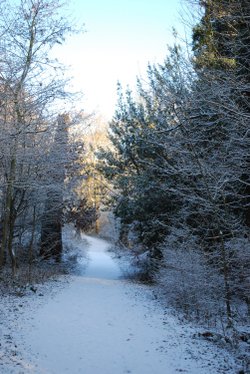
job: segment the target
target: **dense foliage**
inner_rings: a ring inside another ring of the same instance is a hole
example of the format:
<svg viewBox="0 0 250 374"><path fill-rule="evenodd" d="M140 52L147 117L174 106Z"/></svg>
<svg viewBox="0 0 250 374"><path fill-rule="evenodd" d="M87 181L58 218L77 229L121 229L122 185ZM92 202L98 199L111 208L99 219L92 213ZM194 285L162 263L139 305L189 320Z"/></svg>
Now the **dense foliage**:
<svg viewBox="0 0 250 374"><path fill-rule="evenodd" d="M203 16L193 30L193 55L177 45L170 49L168 56L162 65L148 67L148 83L139 81L136 99L130 91L124 95L120 86L118 106L110 126L110 138L114 147L101 150L99 154L101 168L108 179L112 180L116 193L114 200L115 214L121 219L121 237L132 231L138 242L149 248L151 259L161 258L162 270L160 280L168 281L166 268L181 267L182 281L178 284L186 284L185 293L193 295L186 303L193 306L204 291L221 301L229 324L233 316L233 300L238 297L249 305L249 225L250 193L249 186L249 108L249 59L250 53L249 30L249 5L242 0L226 1L207 0L199 3ZM213 291L200 287L194 287L203 277L211 273L210 285ZM194 284L184 276L192 270ZM170 248L176 249L175 255L169 253ZM177 262L171 264L171 257ZM220 284L217 290L214 284Z"/></svg>

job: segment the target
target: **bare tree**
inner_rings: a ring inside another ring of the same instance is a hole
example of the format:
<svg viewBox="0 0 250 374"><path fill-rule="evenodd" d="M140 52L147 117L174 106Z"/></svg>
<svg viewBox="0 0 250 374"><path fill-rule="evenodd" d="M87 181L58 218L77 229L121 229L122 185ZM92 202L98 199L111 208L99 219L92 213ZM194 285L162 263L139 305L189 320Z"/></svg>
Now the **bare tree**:
<svg viewBox="0 0 250 374"><path fill-rule="evenodd" d="M22 0L18 6L12 5L7 1L1 2L0 15L0 30L2 37L0 49L1 59L1 70L0 74L1 86L1 144L8 145L2 152L1 158L2 174L2 239L0 255L0 266L4 264L4 257L7 250L11 259L12 267L14 273L16 268L16 257L13 245L14 230L17 217L27 204L28 192L38 190L37 186L42 179L40 167L49 149L46 143L46 139L54 138L55 134L53 127L55 113L58 109L55 105L56 101L66 96L65 86L66 82L62 73L62 65L50 58L50 51L54 45L62 43L66 35L74 31L67 19L60 14L61 2L55 0L43 1ZM44 146L41 145L40 141L45 141Z"/></svg>

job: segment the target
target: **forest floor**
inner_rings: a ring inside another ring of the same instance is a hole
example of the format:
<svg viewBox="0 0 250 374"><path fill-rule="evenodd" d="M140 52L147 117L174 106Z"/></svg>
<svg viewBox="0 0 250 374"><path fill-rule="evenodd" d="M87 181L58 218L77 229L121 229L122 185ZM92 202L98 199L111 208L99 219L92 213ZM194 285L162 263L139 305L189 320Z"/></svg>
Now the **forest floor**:
<svg viewBox="0 0 250 374"><path fill-rule="evenodd" d="M178 373L205 374L223 373L234 374L239 372L239 368L226 350L197 337L198 329L180 321L170 309L165 309L154 297L153 286L136 283L124 277L117 262L108 250L109 242L89 236L75 237L69 235L66 239L75 252L76 266L71 268L71 275L60 275L15 294L4 294L1 300L0 315L0 374L24 374L29 373L42 374L121 374L125 373L138 374L174 374Z"/></svg>

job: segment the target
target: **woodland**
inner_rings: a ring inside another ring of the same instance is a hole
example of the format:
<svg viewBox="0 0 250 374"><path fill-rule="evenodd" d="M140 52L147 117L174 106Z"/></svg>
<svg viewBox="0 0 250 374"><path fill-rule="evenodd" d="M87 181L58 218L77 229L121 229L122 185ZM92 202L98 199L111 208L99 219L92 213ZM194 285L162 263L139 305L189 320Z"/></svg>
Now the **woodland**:
<svg viewBox="0 0 250 374"><path fill-rule="evenodd" d="M113 184L115 192L112 197L115 215L120 218L120 240L127 246L131 246L144 261L144 270L160 284L168 300L193 318L228 327L249 315L250 299L250 248L249 235L250 217L249 180L250 58L250 2L242 0L222 0L191 2L193 7L198 6L201 20L193 27L191 43L178 42L169 48L169 53L162 64L148 66L147 80L138 80L138 88L136 93L118 87L118 107L109 128L110 149L102 149L98 152L100 169Z"/></svg>
<svg viewBox="0 0 250 374"><path fill-rule="evenodd" d="M250 340L250 333L245 330L250 312L250 154L250 2L246 0L189 0L187 6L187 14L197 13L190 40L182 40L174 30L175 43L169 47L165 61L159 64L149 64L146 79L138 79L136 93L119 85L117 107L112 120L105 128L98 125L94 116L80 112L64 111L64 103L77 101L77 96L67 92L67 81L64 77L64 67L49 53L55 45L63 43L67 36L78 31L70 21L62 16L60 2L55 0L22 0L17 7L2 0L0 4L0 103L0 212L0 282L4 284L6 271L11 271L11 279L17 279L20 267L31 270L40 262L59 262L63 253L62 232L65 224L72 223L81 231L99 231L99 217L105 209L113 212L119 230L118 249L128 254L137 261L143 281L157 283L162 300L182 311L185 317L219 329L233 331L237 340ZM95 131L91 133L88 123L95 123Z"/></svg>

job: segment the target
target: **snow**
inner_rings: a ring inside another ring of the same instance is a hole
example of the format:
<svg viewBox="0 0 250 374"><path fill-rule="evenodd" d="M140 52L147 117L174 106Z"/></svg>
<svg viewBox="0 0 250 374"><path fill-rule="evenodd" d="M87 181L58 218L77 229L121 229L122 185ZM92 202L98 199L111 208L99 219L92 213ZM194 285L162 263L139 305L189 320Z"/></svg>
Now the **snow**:
<svg viewBox="0 0 250 374"><path fill-rule="evenodd" d="M90 256L89 261L90 259L89 265L84 273L85 278L112 279L118 279L122 276L121 271L116 263L112 259L106 251L109 249L110 245L107 241L99 239L92 237L83 236L83 237L91 248Z"/></svg>
<svg viewBox="0 0 250 374"><path fill-rule="evenodd" d="M43 288L42 298L37 295L27 295L21 299L5 299L5 306L9 310L11 305L23 305L11 317L6 313L9 326L1 325L2 333L9 333L16 352L7 358L3 356L4 346L0 349L3 360L0 369L1 374L17 373L54 374L121 374L125 373L142 374L175 374L179 372L194 374L235 373L233 361L225 351L206 342L193 337L197 331L190 326L181 323L169 310L165 310L152 296L152 290L150 286L133 283L123 278L120 268L107 251L109 244L105 241L94 237L82 236L83 259L87 248L88 267L82 259L78 263L82 270L71 276L69 282L62 281L52 287L53 293Z"/></svg>

